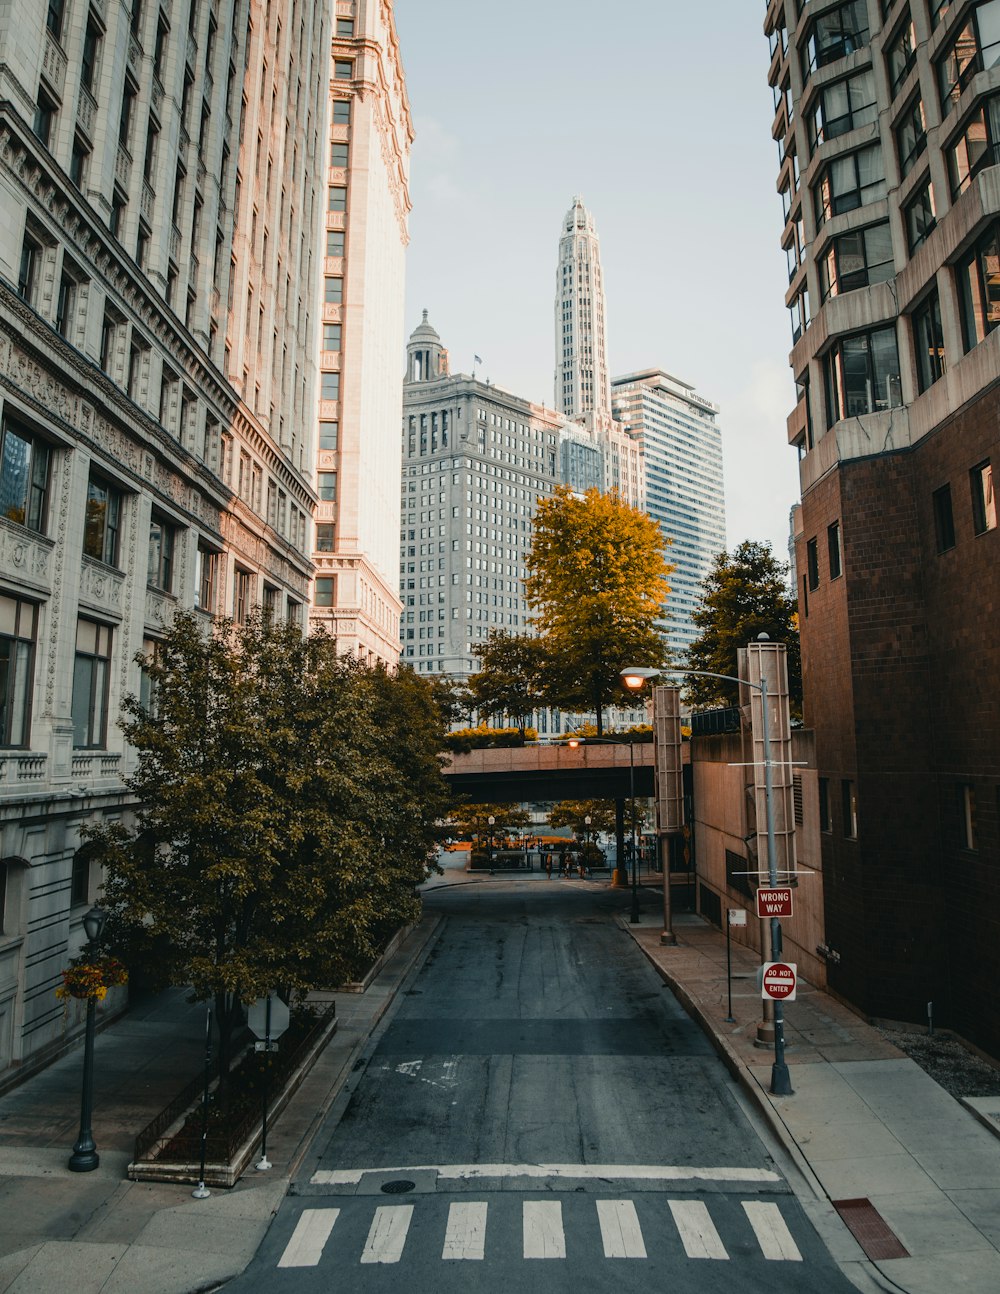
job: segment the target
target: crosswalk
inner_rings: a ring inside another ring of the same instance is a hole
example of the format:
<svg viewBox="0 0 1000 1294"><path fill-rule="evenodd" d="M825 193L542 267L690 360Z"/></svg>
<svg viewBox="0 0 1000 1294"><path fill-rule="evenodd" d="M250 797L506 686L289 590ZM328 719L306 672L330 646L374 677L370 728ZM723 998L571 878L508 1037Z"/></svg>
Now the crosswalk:
<svg viewBox="0 0 1000 1294"><path fill-rule="evenodd" d="M728 1261L731 1257L707 1202L696 1199L667 1199L665 1211L658 1206L654 1218L647 1207L647 1230L653 1224L658 1238L670 1225L689 1260ZM598 1199L587 1202L584 1221L595 1219L605 1259L644 1260L649 1254L636 1203L630 1199ZM567 1231L562 1200L521 1200L521 1255L524 1260L561 1260L567 1258ZM481 1261L486 1259L490 1203L478 1200L450 1202L443 1234L437 1233L442 1261ZM751 1234L763 1260L779 1262L800 1262L803 1258L777 1203L758 1199L741 1201L744 1235L736 1241L744 1254ZM419 1204L376 1205L358 1261L363 1264L398 1264L403 1258ZM278 1261L278 1268L318 1267L342 1211L340 1207L304 1208ZM348 1260L350 1255L338 1254L340 1261Z"/></svg>

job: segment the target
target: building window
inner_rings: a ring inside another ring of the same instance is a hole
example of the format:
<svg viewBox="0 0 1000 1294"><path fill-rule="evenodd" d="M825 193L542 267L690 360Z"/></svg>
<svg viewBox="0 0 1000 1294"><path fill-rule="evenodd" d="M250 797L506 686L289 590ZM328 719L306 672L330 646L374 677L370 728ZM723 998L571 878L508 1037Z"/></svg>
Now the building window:
<svg viewBox="0 0 1000 1294"><path fill-rule="evenodd" d="M81 617L78 621L72 696L73 745L77 748L103 748L106 743L112 634L111 627Z"/></svg>
<svg viewBox="0 0 1000 1294"><path fill-rule="evenodd" d="M0 595L0 747L27 747L30 743L30 712L34 665L34 651L37 632L37 605L8 595Z"/></svg>
<svg viewBox="0 0 1000 1294"><path fill-rule="evenodd" d="M843 828L845 838L853 839L857 837L858 826L856 786L853 780L843 779L841 784L842 800Z"/></svg>
<svg viewBox="0 0 1000 1294"><path fill-rule="evenodd" d="M315 581L314 602L317 607L330 607L334 606L335 577L317 577Z"/></svg>
<svg viewBox="0 0 1000 1294"><path fill-rule="evenodd" d="M842 573L843 566L842 557L842 545L840 524L838 520L827 527L829 574L831 580L838 578Z"/></svg>
<svg viewBox="0 0 1000 1294"><path fill-rule="evenodd" d="M331 277L327 276L324 281L324 299L327 304L341 304L343 299L343 278L339 277Z"/></svg>
<svg viewBox="0 0 1000 1294"><path fill-rule="evenodd" d="M33 127L34 133L45 148L49 147L53 124L57 110L55 103L43 89L39 88L34 116Z"/></svg>
<svg viewBox="0 0 1000 1294"><path fill-rule="evenodd" d="M326 255L329 257L338 258L344 256L345 246L345 238L343 230L327 230Z"/></svg>
<svg viewBox="0 0 1000 1294"><path fill-rule="evenodd" d="M945 485L932 493L932 502L935 530L936 550L939 554L953 548L956 542L950 485Z"/></svg>
<svg viewBox="0 0 1000 1294"><path fill-rule="evenodd" d="M811 322L808 289L804 287L795 295L789 309L791 323L793 343L797 342Z"/></svg>
<svg viewBox="0 0 1000 1294"><path fill-rule="evenodd" d="M829 426L845 418L901 406L901 379L895 328L890 326L838 339L826 358L826 373Z"/></svg>
<svg viewBox="0 0 1000 1294"><path fill-rule="evenodd" d="M916 38L913 22L908 14L886 46L886 61L892 95L896 94L915 64L916 54Z"/></svg>
<svg viewBox="0 0 1000 1294"><path fill-rule="evenodd" d="M97 64L101 41L101 33L94 20L93 16L88 15L81 60L81 84L93 96L95 89Z"/></svg>
<svg viewBox="0 0 1000 1294"><path fill-rule="evenodd" d="M61 36L65 4L65 0L48 0L46 20L46 26L58 42Z"/></svg>
<svg viewBox="0 0 1000 1294"><path fill-rule="evenodd" d="M172 592L172 581L177 528L154 513L151 518L150 525L148 550L147 581L149 586L167 593Z"/></svg>
<svg viewBox="0 0 1000 1294"><path fill-rule="evenodd" d="M964 784L959 786L958 791L960 823L960 845L962 849L973 852L977 850L975 789L972 785Z"/></svg>
<svg viewBox="0 0 1000 1294"><path fill-rule="evenodd" d="M869 40L869 28L866 0L850 0L818 16L810 26L806 48L803 53L803 81L807 80L811 72L865 47Z"/></svg>
<svg viewBox="0 0 1000 1294"><path fill-rule="evenodd" d="M928 178L905 207L905 216L909 249L911 256L926 239L936 226L936 215L931 180Z"/></svg>
<svg viewBox="0 0 1000 1294"><path fill-rule="evenodd" d="M997 522L996 508L992 476L991 461L987 460L978 464L970 470L970 482L972 498L973 522L974 533L978 535L996 528Z"/></svg>
<svg viewBox="0 0 1000 1294"><path fill-rule="evenodd" d="M71 908L90 907L94 889L93 882L94 863L99 863L99 847L94 843L88 842L76 850L72 859L70 889L70 904Z"/></svg>
<svg viewBox="0 0 1000 1294"><path fill-rule="evenodd" d="M337 372L321 372L321 400L329 402L337 401L340 396L340 374Z"/></svg>
<svg viewBox="0 0 1000 1294"><path fill-rule="evenodd" d="M976 74L995 65L1000 58L1000 0L987 0L976 7L965 24L951 40L944 55L938 60L936 69L943 116L947 115Z"/></svg>
<svg viewBox="0 0 1000 1294"><path fill-rule="evenodd" d="M829 779L821 777L818 781L819 805L819 823L821 832L832 833L832 819L829 789Z"/></svg>
<svg viewBox="0 0 1000 1294"><path fill-rule="evenodd" d="M345 212L347 208L347 191L346 187L340 186L328 186L328 210L332 212Z"/></svg>
<svg viewBox="0 0 1000 1294"><path fill-rule="evenodd" d="M340 323L324 323L323 328L323 350L330 352L339 352L341 348L341 341L342 327Z"/></svg>
<svg viewBox="0 0 1000 1294"><path fill-rule="evenodd" d="M863 229L846 233L832 240L826 249L820 264L824 300L853 290L889 280L894 276L894 263L890 227L887 221Z"/></svg>
<svg viewBox="0 0 1000 1294"><path fill-rule="evenodd" d="M914 311L912 317L913 336L917 368L918 385L920 392L924 392L942 376L946 369L946 361L938 291L934 290Z"/></svg>
<svg viewBox="0 0 1000 1294"><path fill-rule="evenodd" d="M336 21L336 36L341 39L352 38L354 34L354 20L351 18L338 18Z"/></svg>
<svg viewBox="0 0 1000 1294"><path fill-rule="evenodd" d="M812 151L821 144L859 127L875 121L878 116L873 72L869 69L859 74L834 83L823 88L810 124L810 140Z"/></svg>
<svg viewBox="0 0 1000 1294"><path fill-rule="evenodd" d="M301 628L301 603L289 597L286 606L286 619L288 624Z"/></svg>
<svg viewBox="0 0 1000 1294"><path fill-rule="evenodd" d="M822 225L828 218L874 202L884 197L886 191L883 159L880 146L875 144L834 159L821 171L819 179L812 187L817 225Z"/></svg>
<svg viewBox="0 0 1000 1294"><path fill-rule="evenodd" d="M245 624L251 612L253 603L253 588L254 578L252 573L241 568L234 567L234 576L233 619L239 625Z"/></svg>
<svg viewBox="0 0 1000 1294"><path fill-rule="evenodd" d="M22 244L18 280L18 293L29 305L35 305L36 291L42 256L42 249L39 243L25 233Z"/></svg>
<svg viewBox="0 0 1000 1294"><path fill-rule="evenodd" d="M0 515L35 532L45 533L47 518L48 489L51 453L50 447L22 425L9 417L4 417L0 431Z"/></svg>
<svg viewBox="0 0 1000 1294"><path fill-rule="evenodd" d="M212 614L216 611L219 561L219 554L215 551L199 544L197 551L196 584L195 607L200 610Z"/></svg>
<svg viewBox="0 0 1000 1294"><path fill-rule="evenodd" d="M270 624L277 623L281 604L281 591L276 587L264 583L262 594L262 615L265 622Z"/></svg>
<svg viewBox="0 0 1000 1294"><path fill-rule="evenodd" d="M339 425L337 421L322 421L319 425L319 446L320 450L334 451L338 449Z"/></svg>
<svg viewBox="0 0 1000 1294"><path fill-rule="evenodd" d="M77 280L64 268L61 277L57 297L55 324L57 332L66 339L70 339L73 326L75 322L77 290Z"/></svg>
<svg viewBox="0 0 1000 1294"><path fill-rule="evenodd" d="M335 526L330 523L318 523L315 528L316 532L316 538L315 547L317 552L333 552L335 548Z"/></svg>
<svg viewBox="0 0 1000 1294"><path fill-rule="evenodd" d="M918 96L906 109L896 128L896 141L901 173L903 177L909 174L926 147L926 123L922 101Z"/></svg>
<svg viewBox="0 0 1000 1294"><path fill-rule="evenodd" d="M816 538L808 539L806 547L808 590L813 592L818 588L819 584L818 543Z"/></svg>
<svg viewBox="0 0 1000 1294"><path fill-rule="evenodd" d="M348 156L349 150L347 142L337 141L331 142L330 159L330 166L336 168L346 168L348 164Z"/></svg>
<svg viewBox="0 0 1000 1294"><path fill-rule="evenodd" d="M965 124L960 135L946 151L952 195L954 200L968 188L974 178L985 168L996 164L1000 157L1000 95L994 95L978 104Z"/></svg>
<svg viewBox="0 0 1000 1294"><path fill-rule="evenodd" d="M85 519L83 551L85 555L113 566L117 564L123 497L122 492L102 479L91 475L88 484Z"/></svg>
<svg viewBox="0 0 1000 1294"><path fill-rule="evenodd" d="M349 99L338 99L334 99L333 108L333 123L336 125L349 125L351 116Z"/></svg>
<svg viewBox="0 0 1000 1294"><path fill-rule="evenodd" d="M318 495L320 501L327 502L334 502L336 498L337 474L334 472L319 472L317 477Z"/></svg>
<svg viewBox="0 0 1000 1294"><path fill-rule="evenodd" d="M966 353L982 341L1000 322L1000 284L996 269L1000 261L1000 224L993 224L956 265L956 273L964 346Z"/></svg>
<svg viewBox="0 0 1000 1294"><path fill-rule="evenodd" d="M124 85L120 112L118 140L120 145L127 150L129 143L135 102L138 92L136 85L132 81L127 79Z"/></svg>
<svg viewBox="0 0 1000 1294"><path fill-rule="evenodd" d="M353 61L336 59L334 62L334 80L352 80L354 75L353 68Z"/></svg>

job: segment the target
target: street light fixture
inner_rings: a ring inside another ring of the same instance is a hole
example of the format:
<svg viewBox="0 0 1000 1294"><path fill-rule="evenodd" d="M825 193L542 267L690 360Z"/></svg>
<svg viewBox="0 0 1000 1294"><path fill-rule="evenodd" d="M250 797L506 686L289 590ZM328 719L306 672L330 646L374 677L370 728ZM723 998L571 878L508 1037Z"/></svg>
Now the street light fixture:
<svg viewBox="0 0 1000 1294"><path fill-rule="evenodd" d="M712 677L744 685L757 690L761 697L761 723L763 731L765 782L765 798L769 885L774 886L778 883L774 825L771 747L767 678L762 670L760 682L715 672L685 669L652 669L640 667L631 667L621 671L621 677L625 686L634 691L642 687L646 681L664 674ZM772 1068L770 1092L777 1095L791 1095L792 1091L790 1076L785 1059L785 1046L783 1020L783 1003L775 999L773 1003L774 1021L774 1061ZM773 917L770 924L771 962L780 961L782 949L780 919ZM767 634L761 634L758 640L767 641Z"/></svg>
<svg viewBox="0 0 1000 1294"><path fill-rule="evenodd" d="M100 1163L92 1131L93 1079L93 1061L96 1020L96 999L93 995L87 997L83 1077L82 1086L80 1128L68 1165L69 1170L75 1172L86 1172L95 1170ZM86 951L88 956L93 956L96 952L106 920L106 913L95 904L84 916L83 925L88 941Z"/></svg>
<svg viewBox="0 0 1000 1294"><path fill-rule="evenodd" d="M487 820L489 825L488 846L488 855L489 869L492 875L493 869L493 830L496 820L495 815L489 815Z"/></svg>

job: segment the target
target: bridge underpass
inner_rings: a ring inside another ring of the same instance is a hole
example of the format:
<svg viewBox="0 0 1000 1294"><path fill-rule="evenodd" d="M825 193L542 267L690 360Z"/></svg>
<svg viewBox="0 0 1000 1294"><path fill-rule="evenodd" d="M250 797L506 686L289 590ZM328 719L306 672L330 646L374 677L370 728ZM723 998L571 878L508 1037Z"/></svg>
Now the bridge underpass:
<svg viewBox="0 0 1000 1294"><path fill-rule="evenodd" d="M450 763L442 770L454 793L473 803L492 803L600 799L626 801L631 794L629 745L582 744L574 748L561 743L509 748L487 748L450 756ZM654 795L654 747L652 742L634 744L634 792L637 797L648 798Z"/></svg>

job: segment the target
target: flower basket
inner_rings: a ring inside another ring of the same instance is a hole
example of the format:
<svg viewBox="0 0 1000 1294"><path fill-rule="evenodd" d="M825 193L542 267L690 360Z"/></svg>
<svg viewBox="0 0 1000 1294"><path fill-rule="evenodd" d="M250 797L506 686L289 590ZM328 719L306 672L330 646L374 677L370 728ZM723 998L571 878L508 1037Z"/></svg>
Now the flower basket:
<svg viewBox="0 0 1000 1294"><path fill-rule="evenodd" d="M63 1000L73 998L82 1000L93 999L99 1002L104 1000L109 988L124 984L128 981L128 971L122 962L110 956L104 956L91 961L84 958L77 959L66 969L61 972L63 982L56 990L56 996Z"/></svg>

